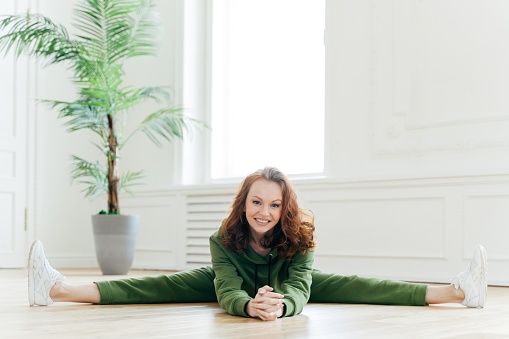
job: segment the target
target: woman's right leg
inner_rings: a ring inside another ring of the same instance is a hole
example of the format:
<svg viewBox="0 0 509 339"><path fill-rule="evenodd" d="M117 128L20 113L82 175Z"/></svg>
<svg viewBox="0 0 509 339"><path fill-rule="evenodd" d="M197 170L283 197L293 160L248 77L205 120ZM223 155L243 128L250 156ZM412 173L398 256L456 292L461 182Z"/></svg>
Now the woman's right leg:
<svg viewBox="0 0 509 339"><path fill-rule="evenodd" d="M100 293L98 288L95 283L86 284L82 285L71 285L64 282L61 282L54 284L50 291L49 296L53 302L70 302L93 303L99 303L101 299Z"/></svg>
<svg viewBox="0 0 509 339"><path fill-rule="evenodd" d="M97 282L84 285L72 285L64 282L65 277L56 270L52 268L46 259L41 241L35 241L31 248L29 256L29 271L28 284L30 305L50 305L55 301L59 301L110 304L145 303L199 302L212 302L217 301L213 284L214 276L212 268L208 267L177 273L171 275Z"/></svg>
<svg viewBox="0 0 509 339"><path fill-rule="evenodd" d="M201 268L180 272L171 275L151 276L148 277L95 282L100 294L100 304L123 304L146 303L174 303L197 302L217 302L213 281L215 276L211 267L205 267Z"/></svg>
<svg viewBox="0 0 509 339"><path fill-rule="evenodd" d="M214 275L211 267L206 267L182 272L169 275L151 276L118 280L103 281L82 285L71 285L64 282L56 283L51 289L49 297L55 302L75 302L105 304L128 304L151 303L172 303L195 302L213 302L217 301L213 283Z"/></svg>

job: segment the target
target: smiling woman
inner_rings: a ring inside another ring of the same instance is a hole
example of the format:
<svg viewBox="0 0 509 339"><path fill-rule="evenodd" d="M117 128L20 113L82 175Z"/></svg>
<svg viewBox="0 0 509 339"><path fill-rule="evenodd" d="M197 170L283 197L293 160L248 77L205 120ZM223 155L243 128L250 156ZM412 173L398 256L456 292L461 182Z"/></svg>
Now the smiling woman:
<svg viewBox="0 0 509 339"><path fill-rule="evenodd" d="M261 252L266 252L266 249L277 248L277 254L279 258L284 259L291 257L297 253L304 254L315 247L314 236L314 219L298 206L297 197L291 183L284 174L275 168L266 167L265 169L256 172L246 177L241 185L232 205L230 214L225 220L221 228L221 237L223 246L243 252L254 245Z"/></svg>
<svg viewBox="0 0 509 339"><path fill-rule="evenodd" d="M212 266L160 276L97 282L74 287L63 281L64 277L48 264L40 241L34 242L29 257L29 299L31 305L48 305L56 301L71 301L107 304L208 302L217 301L224 310L232 315L270 320L300 314L307 302L352 303L362 303L423 306L432 303L460 303L469 307L484 307L487 289L486 274L486 254L483 247L478 247L467 270L456 276L451 285L437 286L324 273L313 268L314 248L314 221L299 208L296 195L287 177L276 168L267 167L247 176L241 185L233 202L230 214L209 240L212 259ZM268 283L258 285L259 280Z"/></svg>

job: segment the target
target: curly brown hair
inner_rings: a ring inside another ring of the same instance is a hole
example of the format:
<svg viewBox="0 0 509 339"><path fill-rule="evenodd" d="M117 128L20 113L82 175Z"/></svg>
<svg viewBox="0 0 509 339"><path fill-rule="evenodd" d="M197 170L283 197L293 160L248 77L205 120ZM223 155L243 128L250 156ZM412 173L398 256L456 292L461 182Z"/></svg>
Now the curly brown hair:
<svg viewBox="0 0 509 339"><path fill-rule="evenodd" d="M271 235L265 235L261 240L261 245L266 248L277 248L279 258L284 259L290 258L297 253L303 254L308 250L315 248L314 232L315 228L312 213L307 213L298 206L296 193L288 178L280 171L276 168L272 167L266 167L262 170L259 170L246 177L241 184L231 206L231 210L229 215L224 221L220 229L220 233L222 244L227 248L243 252L247 249L250 235L249 226L243 215L243 213L249 190L254 182L258 180L263 179L279 184L282 190L282 203L281 218L274 228Z"/></svg>

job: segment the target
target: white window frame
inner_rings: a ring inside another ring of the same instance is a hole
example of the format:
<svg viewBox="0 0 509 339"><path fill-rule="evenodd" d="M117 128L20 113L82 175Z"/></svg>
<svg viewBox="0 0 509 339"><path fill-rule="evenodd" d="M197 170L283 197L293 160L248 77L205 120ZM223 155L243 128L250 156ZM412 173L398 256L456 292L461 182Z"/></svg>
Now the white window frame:
<svg viewBox="0 0 509 339"><path fill-rule="evenodd" d="M182 51L181 60L176 60L183 64L181 78L182 90L180 94L183 106L188 114L196 118L211 122L212 57L212 1L188 0L180 0L180 6L183 14L181 23L177 25L181 30L180 35L182 39L181 43ZM211 143L212 139L211 130L206 129L199 131L193 131L190 136L177 146L181 165L176 168L178 182L185 185L192 184L216 184L238 182L240 178L233 177L218 179L211 178ZM292 180L324 179L328 177L329 167L329 156L327 120L327 90L328 86L327 73L325 69L324 106L324 170L320 173L289 175ZM327 14L324 22L327 27Z"/></svg>

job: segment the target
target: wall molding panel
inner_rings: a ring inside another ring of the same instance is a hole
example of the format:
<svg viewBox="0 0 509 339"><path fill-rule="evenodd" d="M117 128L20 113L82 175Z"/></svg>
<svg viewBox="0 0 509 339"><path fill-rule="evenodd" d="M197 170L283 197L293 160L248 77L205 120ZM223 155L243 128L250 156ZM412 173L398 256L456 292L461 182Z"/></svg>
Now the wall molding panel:
<svg viewBox="0 0 509 339"><path fill-rule="evenodd" d="M495 235L501 235L507 232L509 216L509 194L481 194L477 195L464 195L464 248L468 248L478 243L482 243L486 247L490 249L490 259L496 261L509 261L509 254L507 247L506 237L502 236L492 236ZM464 257L468 258L469 255L465 250Z"/></svg>
<svg viewBox="0 0 509 339"><path fill-rule="evenodd" d="M506 12L509 8L508 3L498 2L490 6L483 6L481 11L462 11L458 15L457 8L466 8L465 2L457 1L440 2L440 12L432 9L438 5L437 1L392 0L388 1L372 1L372 62L373 78L371 82L373 97L372 96L373 156L388 157L430 156L447 152L461 153L484 150L493 151L506 151L509 146L509 138L505 132L509 127L509 102L506 97L506 90L509 86L509 70L504 67L509 51L493 42L488 52L476 53L479 47L485 45L487 36L501 42L505 33L509 31L509 24L500 19L496 12ZM466 1L475 8L476 2ZM489 24L494 17L497 25ZM466 22L469 28L465 29Z"/></svg>
<svg viewBox="0 0 509 339"><path fill-rule="evenodd" d="M144 193L133 196L123 196L123 213L130 214L137 214L141 217L133 267L154 269L158 268L162 269L166 269L177 266L177 260L176 247L178 239L175 235L177 229L181 223L178 202L178 196L169 192L163 195L159 194L152 195Z"/></svg>
<svg viewBox="0 0 509 339"><path fill-rule="evenodd" d="M315 213L317 225L317 237L320 247L317 251L320 255L344 257L387 258L412 258L445 259L445 199L441 197L409 197L403 198L377 198L353 199L307 200L307 207ZM324 229L323 224L330 226ZM329 211L335 211L334 215Z"/></svg>

